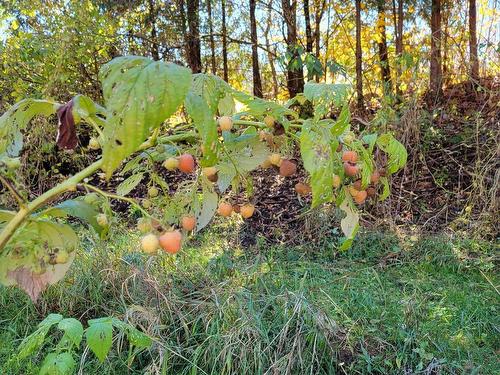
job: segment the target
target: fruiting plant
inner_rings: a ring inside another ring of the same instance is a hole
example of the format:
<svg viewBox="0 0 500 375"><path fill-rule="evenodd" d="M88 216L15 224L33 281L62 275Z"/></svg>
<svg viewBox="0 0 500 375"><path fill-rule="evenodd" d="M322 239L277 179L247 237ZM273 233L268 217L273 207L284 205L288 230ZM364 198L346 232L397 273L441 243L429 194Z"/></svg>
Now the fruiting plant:
<svg viewBox="0 0 500 375"><path fill-rule="evenodd" d="M370 195L372 204L390 195L389 178L405 165L407 156L404 146L390 134L364 133L357 135L350 129L349 86L308 82L303 93L283 104L264 100L236 90L215 75L192 74L189 69L177 65L135 56L121 56L103 66L99 74L104 102L99 104L79 94L66 104L45 100L26 99L14 105L0 117L0 182L19 204L17 210L0 210L0 283L20 286L35 300L45 288L61 279L70 267L78 247L78 237L66 218L72 215L86 221L101 238L105 238L111 226L113 214L109 200L123 200L142 216L136 227L143 235L141 246L145 253L154 253L160 247L170 254L177 253L186 239L179 230L198 232L208 225L216 213L223 217L231 216L234 207L226 200L229 194L245 191L248 200L252 201L252 172L260 168L274 168L266 173L278 172L285 177L297 174L297 162L281 158L281 145L300 148L300 161L308 182L295 184L298 195L310 195L311 208L335 203L345 215L340 222L344 238L338 250L349 249L358 228L360 205ZM59 117L59 135L56 142L60 149L78 148L79 125L84 123L93 128L93 140L88 148L97 150L98 142L102 155L96 161L30 202L16 181L16 170L19 166L23 135L33 118L39 115ZM90 184L91 176L99 173L99 178L109 181L114 174L120 174L123 180L114 191L104 191ZM186 175L175 192L169 195L169 179L178 170ZM306 100L312 104L313 112L311 118L301 118L295 108ZM135 199L128 196L140 183L150 187L146 197ZM242 218L250 218L260 208L246 203L239 210ZM173 115L182 109L188 121L175 124ZM71 191L75 198L60 202L61 195ZM339 111L338 119L331 119L332 108ZM158 173L160 165L169 171L166 175ZM236 113L236 101L245 108ZM352 186L360 180L359 190Z"/></svg>

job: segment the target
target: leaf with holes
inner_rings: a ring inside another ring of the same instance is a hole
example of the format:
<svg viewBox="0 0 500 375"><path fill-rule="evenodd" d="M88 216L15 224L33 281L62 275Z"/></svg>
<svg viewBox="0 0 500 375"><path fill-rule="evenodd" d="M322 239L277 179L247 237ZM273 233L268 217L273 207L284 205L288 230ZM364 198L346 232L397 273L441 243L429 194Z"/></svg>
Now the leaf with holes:
<svg viewBox="0 0 500 375"><path fill-rule="evenodd" d="M60 353L49 353L44 360L40 369L39 375L69 375L74 374L76 363L71 353L69 352L64 352Z"/></svg>
<svg viewBox="0 0 500 375"><path fill-rule="evenodd" d="M101 318L99 319L89 320L89 326L85 333L87 343L92 352L96 355L100 362L104 361L112 345L112 337L113 327L111 318Z"/></svg>
<svg viewBox="0 0 500 375"><path fill-rule="evenodd" d="M103 89L103 94L108 113L107 124L104 129L103 162L102 168L106 173L108 179L124 158L135 152L138 148L158 126L176 111L183 101L190 87L191 81L191 74L188 69L174 64L161 61L154 61L147 58L135 56L126 56L116 58L104 66L99 74Z"/></svg>
<svg viewBox="0 0 500 375"><path fill-rule="evenodd" d="M80 321L76 319L72 318L65 318L58 323L58 329L64 331L64 337L68 338L77 348L79 346L83 336L83 327Z"/></svg>

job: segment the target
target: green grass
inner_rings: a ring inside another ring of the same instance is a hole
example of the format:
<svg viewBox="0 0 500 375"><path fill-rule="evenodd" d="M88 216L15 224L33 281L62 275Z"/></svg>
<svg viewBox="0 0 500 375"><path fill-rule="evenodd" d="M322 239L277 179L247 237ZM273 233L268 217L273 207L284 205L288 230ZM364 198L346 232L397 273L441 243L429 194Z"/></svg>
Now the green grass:
<svg viewBox="0 0 500 375"><path fill-rule="evenodd" d="M51 311L83 320L109 315L117 316L135 324L156 339L150 350L138 356L131 367L127 367L128 346L117 343L106 361L100 365L90 352L79 363L84 374L262 374L266 373L319 374L396 374L407 373L494 374L500 372L497 353L500 349L498 278L494 254L499 249L490 243L435 237L403 241L390 234L368 232L361 235L351 250L341 254L335 253L331 244L322 248L270 246L261 241L253 248L242 248L237 242L237 228L228 225L217 227L192 240L179 256L148 258L137 251L138 237L123 230L115 234L113 241L101 242L82 231L83 248L69 275L61 283L48 289L35 306L17 289L0 288L0 374L35 374L49 344L35 358L19 362L14 357L20 341Z"/></svg>

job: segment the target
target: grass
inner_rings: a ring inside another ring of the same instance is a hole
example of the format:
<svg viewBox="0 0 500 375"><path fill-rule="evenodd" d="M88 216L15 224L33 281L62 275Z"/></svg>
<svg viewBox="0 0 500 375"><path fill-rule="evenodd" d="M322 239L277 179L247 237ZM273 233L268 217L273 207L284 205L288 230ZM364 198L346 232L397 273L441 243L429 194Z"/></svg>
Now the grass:
<svg viewBox="0 0 500 375"><path fill-rule="evenodd" d="M107 360L101 365L90 352L79 359L81 374L397 374L408 373L492 374L499 373L498 353L500 349L498 277L495 266L495 244L433 236L412 241L398 239L395 235L373 232L362 233L350 251L338 255L332 250L332 242L322 248L270 246L261 241L253 248L243 248L237 243L237 227L220 225L192 240L179 256L149 258L137 252L138 237L122 228L114 234L113 241L101 242L82 230L83 247L71 272L62 282L48 289L35 306L17 289L0 288L0 374L35 374L50 345L32 359L21 361L14 359L19 342L51 311L83 320L109 315L117 316L136 325L156 339L154 345L136 358L131 366L127 366L128 348L117 340Z"/></svg>

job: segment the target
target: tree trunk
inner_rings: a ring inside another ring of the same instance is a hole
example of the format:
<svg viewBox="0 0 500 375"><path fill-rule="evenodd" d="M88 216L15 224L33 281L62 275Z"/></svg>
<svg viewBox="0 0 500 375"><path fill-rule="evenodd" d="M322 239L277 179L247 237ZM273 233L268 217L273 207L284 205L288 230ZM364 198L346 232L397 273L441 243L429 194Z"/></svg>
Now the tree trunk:
<svg viewBox="0 0 500 375"><path fill-rule="evenodd" d="M188 31L186 35L187 53L187 58L188 64L191 69L193 73L200 73L202 69L201 60L201 48L199 30L199 0L187 0L187 13Z"/></svg>
<svg viewBox="0 0 500 375"><path fill-rule="evenodd" d="M149 18L148 22L151 29L150 35L151 37L151 55L153 59L157 61L160 59L159 54L159 47L157 41L156 18L156 14L154 0L149 0L148 4L149 6L149 13L148 18Z"/></svg>
<svg viewBox="0 0 500 375"><path fill-rule="evenodd" d="M286 41L288 50L291 52L292 56L291 61L300 58L297 48L297 33L296 16L297 0L282 0L282 6L283 14L287 28L287 32ZM287 86L290 98L295 97L297 93L303 92L304 86L303 70L302 66L292 69L288 63L287 72Z"/></svg>
<svg viewBox="0 0 500 375"><path fill-rule="evenodd" d="M255 12L256 4L256 0L249 0L250 10L251 41L252 43L252 61L253 83L253 94L257 97L263 98L261 77L260 74L258 56L258 51L257 30Z"/></svg>
<svg viewBox="0 0 500 375"><path fill-rule="evenodd" d="M393 13L395 33L396 62L396 77L395 81L396 87L396 93L398 97L402 95L400 84L400 79L402 72L402 60L401 62L403 51L403 25L404 19L403 4L403 0L398 0L396 9L396 0L393 0Z"/></svg>
<svg viewBox="0 0 500 375"><path fill-rule="evenodd" d="M383 90L385 94L392 92L392 87L390 69L388 57L388 52L386 36L385 15L384 0L378 0L377 4L378 16L377 26L379 37L378 45L380 65L381 65L381 77L383 84Z"/></svg>
<svg viewBox="0 0 500 375"><path fill-rule="evenodd" d="M320 42L321 36L320 29L321 21L325 11L326 7L326 0L315 0L315 9L316 7L315 20L314 40L315 42L315 55L319 60L320 56Z"/></svg>
<svg viewBox="0 0 500 375"><path fill-rule="evenodd" d="M224 81L228 82L228 65L227 44L227 39L226 18L226 4L225 0L221 0L222 14L222 41L223 73L223 77Z"/></svg>
<svg viewBox="0 0 500 375"><path fill-rule="evenodd" d="M210 36L209 36L211 55L211 73L215 75L216 75L216 66L215 47L215 43L213 30L212 13L212 6L211 4L212 0L206 0L207 5L208 23Z"/></svg>
<svg viewBox="0 0 500 375"><path fill-rule="evenodd" d="M442 36L441 29L441 0L432 0L431 21L431 48L430 71L430 90L433 95L440 96L442 92L442 81L441 48L441 40Z"/></svg>
<svg viewBox="0 0 500 375"><path fill-rule="evenodd" d="M311 28L310 17L309 0L303 0L303 6L305 21L306 43L306 52L311 53L312 53L313 49L313 41Z"/></svg>
<svg viewBox="0 0 500 375"><path fill-rule="evenodd" d="M271 45L269 37L269 33L272 26L272 6L273 0L269 0L268 9L268 14L266 22L266 26L264 36L265 36L266 48L268 56L269 63L271 71L273 86L273 98L277 98L279 92L279 88L277 74L276 69L274 63L274 59L275 57L271 51Z"/></svg>
<svg viewBox="0 0 500 375"><path fill-rule="evenodd" d="M362 63L361 28L361 0L355 0L356 16L356 49L355 53L356 65L356 83L357 103L358 110L362 110L364 106L363 92L362 71Z"/></svg>
<svg viewBox="0 0 500 375"><path fill-rule="evenodd" d="M479 80L479 64L477 50L477 36L476 25L477 21L476 8L476 0L469 0L469 42L470 64L470 78L473 85L477 85Z"/></svg>

